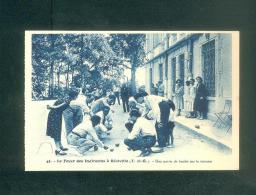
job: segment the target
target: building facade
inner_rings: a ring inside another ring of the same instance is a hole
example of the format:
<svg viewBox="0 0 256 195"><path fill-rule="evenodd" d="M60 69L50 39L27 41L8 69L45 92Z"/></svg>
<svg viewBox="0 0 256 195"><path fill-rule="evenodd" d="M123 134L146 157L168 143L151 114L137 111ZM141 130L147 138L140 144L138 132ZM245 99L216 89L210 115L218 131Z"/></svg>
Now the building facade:
<svg viewBox="0 0 256 195"><path fill-rule="evenodd" d="M226 99L231 99L232 95L232 35L228 33L154 33L146 35L146 44L145 48L146 52L146 88L149 93L152 83L155 84L160 80L164 82L165 88L165 96L169 98L173 98L175 86L175 82L177 79L181 79L183 83L190 78L196 78L197 76L201 76L208 92L208 113L207 115L209 119L214 119L214 113L222 110Z"/></svg>

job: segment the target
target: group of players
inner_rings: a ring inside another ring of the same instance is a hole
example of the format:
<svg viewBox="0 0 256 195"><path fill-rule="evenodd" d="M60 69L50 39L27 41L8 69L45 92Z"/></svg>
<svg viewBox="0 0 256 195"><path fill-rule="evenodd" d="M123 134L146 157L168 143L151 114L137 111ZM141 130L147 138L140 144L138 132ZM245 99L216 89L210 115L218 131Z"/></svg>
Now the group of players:
<svg viewBox="0 0 256 195"><path fill-rule="evenodd" d="M54 139L56 147L55 154L58 155L66 155L67 148L66 148L61 144L62 114L64 119L66 132L67 143L75 147L79 153L85 155L89 150L96 151L100 147L106 150L110 148L103 143L104 137L108 136L113 127L113 123L112 114L115 112L110 108L115 102L117 94L110 90L104 95L98 95L88 87L78 90L70 90L67 97L58 100L51 106L46 106L50 111L48 115L47 128L46 134ZM144 91L139 90L137 94L129 98L129 118L125 125L129 132L128 138L124 139L124 143L128 148L128 150L140 150L141 152L140 156L147 156L154 152L159 152L163 151L163 148L173 144L173 133L174 123L173 114L175 107L172 101L160 96L153 95L149 95ZM151 148L157 144L158 143L159 150L152 150Z"/></svg>

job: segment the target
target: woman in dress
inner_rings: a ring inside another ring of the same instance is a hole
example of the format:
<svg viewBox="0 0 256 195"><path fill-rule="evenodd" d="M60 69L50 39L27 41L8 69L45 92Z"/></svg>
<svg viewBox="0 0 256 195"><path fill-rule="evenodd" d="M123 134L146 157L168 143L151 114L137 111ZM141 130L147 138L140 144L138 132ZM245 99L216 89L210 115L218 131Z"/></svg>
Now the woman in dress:
<svg viewBox="0 0 256 195"><path fill-rule="evenodd" d="M202 79L199 75L198 77L196 77L197 84L196 87L196 94L194 107L196 112L197 112L197 119L198 117L201 121L202 120L204 119L207 108L207 98L206 100L207 95L207 91Z"/></svg>
<svg viewBox="0 0 256 195"><path fill-rule="evenodd" d="M54 140L56 147L55 154L58 155L66 155L66 152L64 151L68 150L66 147L65 149L61 143L61 139L62 121L62 114L65 109L69 106L70 101L76 98L78 94L78 92L76 91L70 91L69 94L68 98L59 99L51 106L47 105L47 109L50 109L50 111L48 115L46 135L52 137Z"/></svg>
<svg viewBox="0 0 256 195"><path fill-rule="evenodd" d="M175 106L177 109L177 116L180 116L181 111L183 108L183 99L184 91L184 87L183 87L180 79L178 79L176 80L175 93Z"/></svg>

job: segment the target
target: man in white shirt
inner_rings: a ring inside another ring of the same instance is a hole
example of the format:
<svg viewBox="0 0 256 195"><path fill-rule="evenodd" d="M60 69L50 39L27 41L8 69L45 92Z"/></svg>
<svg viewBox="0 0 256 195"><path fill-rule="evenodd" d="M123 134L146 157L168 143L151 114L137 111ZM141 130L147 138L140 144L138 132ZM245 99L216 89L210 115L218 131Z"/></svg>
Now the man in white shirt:
<svg viewBox="0 0 256 195"><path fill-rule="evenodd" d="M93 102L91 106L91 113L90 111L91 116L96 114L97 113L101 111L103 111L103 109L107 106L113 105L115 98L115 96L114 95L110 95L104 98L101 98Z"/></svg>
<svg viewBox="0 0 256 195"><path fill-rule="evenodd" d="M82 123L77 126L68 134L67 139L69 144L75 146L79 152L79 153L84 154L92 148L94 147L94 151L95 151L99 148L98 147L104 148L105 150L109 148L103 144L98 138L97 134L96 133L96 129L99 124L101 119L100 118L100 117L95 115L90 118L89 117L85 119Z"/></svg>
<svg viewBox="0 0 256 195"><path fill-rule="evenodd" d="M130 118L134 123L134 125L130 133L127 138L127 139L124 140L124 144L134 151L137 150L141 150L141 152L140 156L146 156L150 155L152 151L151 148L156 142L156 131L154 127L151 122L143 117L139 117L142 116L138 110L132 110L130 113Z"/></svg>
<svg viewBox="0 0 256 195"><path fill-rule="evenodd" d="M155 124L157 135L157 140L160 148L162 148L170 144L169 142L171 136L171 145L173 145L173 138L174 118L174 113L175 107L174 103L170 100L160 96L151 95L145 96L139 93L134 96L136 101L140 104L145 106L145 107L143 114L141 115L148 119L153 121Z"/></svg>
<svg viewBox="0 0 256 195"><path fill-rule="evenodd" d="M113 128L113 123L112 116L110 111L110 107L106 106L103 110L103 111L98 112L96 115L101 117L101 118L100 125L99 123L97 130L96 128L97 132L97 135L101 138L102 138L107 135L110 135L109 131Z"/></svg>
<svg viewBox="0 0 256 195"><path fill-rule="evenodd" d="M86 103L86 97L82 92L82 90L81 89L79 93L78 90L76 90L78 94L76 98L70 102L69 106L65 111L64 109L63 115L65 123L66 130L66 134L69 134L73 129L75 127L82 122L84 117L84 113L89 113L90 110Z"/></svg>

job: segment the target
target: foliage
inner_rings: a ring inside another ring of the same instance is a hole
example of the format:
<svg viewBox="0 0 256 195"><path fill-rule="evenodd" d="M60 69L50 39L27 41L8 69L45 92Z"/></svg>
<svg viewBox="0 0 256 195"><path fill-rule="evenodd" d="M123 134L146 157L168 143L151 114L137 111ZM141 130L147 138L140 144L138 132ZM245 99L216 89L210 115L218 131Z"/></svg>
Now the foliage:
<svg viewBox="0 0 256 195"><path fill-rule="evenodd" d="M133 95L136 91L135 78L135 74L136 68L144 65L145 53L144 47L145 45L145 41L146 37L145 34L111 34L110 44L115 52L116 52L118 56L122 56L122 60L123 60L122 64L124 65L127 60L130 64L131 74L132 72L131 84Z"/></svg>
<svg viewBox="0 0 256 195"><path fill-rule="evenodd" d="M96 85L111 80L115 81L120 79L124 69L125 59L129 59L135 68L143 64L143 35L136 34L132 35L123 34L118 35L96 34L34 34L32 38L32 95L33 99L57 98L63 91L67 90L70 86L74 85L81 87L88 83L92 83Z"/></svg>
<svg viewBox="0 0 256 195"><path fill-rule="evenodd" d="M131 64L134 68L144 65L145 53L144 49L145 41L145 34L111 34L110 43L111 46L118 56L122 56L124 61L126 58Z"/></svg>

